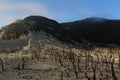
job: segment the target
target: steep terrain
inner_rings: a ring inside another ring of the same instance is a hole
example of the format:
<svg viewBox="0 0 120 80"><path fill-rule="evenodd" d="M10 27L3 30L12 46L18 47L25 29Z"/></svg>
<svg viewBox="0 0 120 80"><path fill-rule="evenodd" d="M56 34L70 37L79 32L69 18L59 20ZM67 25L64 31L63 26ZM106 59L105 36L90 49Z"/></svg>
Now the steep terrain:
<svg viewBox="0 0 120 80"><path fill-rule="evenodd" d="M56 21L40 16L28 16L30 17L26 17L24 20L20 20L13 23L4 27L0 30L2 30L0 33L0 38L4 40L16 39L20 39L25 37L25 36L29 35L29 32L33 31L37 32L35 31L43 31L47 33L49 33L54 36L58 38L59 39L64 41L65 40L65 36L64 32L65 33L63 29L61 28L63 27L60 27L59 23L56 22Z"/></svg>
<svg viewBox="0 0 120 80"><path fill-rule="evenodd" d="M120 42L120 35L119 37L120 31L120 20L112 20L101 18L93 17L91 18L87 18L82 20L71 22L65 23L61 23L61 26L66 30L70 32L76 37L77 37L77 41L79 41L80 42L82 38L91 42L101 43L106 44L106 43L109 44L114 43L119 44Z"/></svg>
<svg viewBox="0 0 120 80"><path fill-rule="evenodd" d="M117 46L120 42L120 35L119 37L120 29L120 20L111 20L103 18L99 18L95 17L87 18L85 19L72 22L64 23L59 23L54 20L46 18L47 17L37 16L30 16L28 17L27 17L22 20L15 20L17 21L6 26L1 29L0 30L0 38L1 48L4 48L5 45L8 44L8 46L12 48L11 49L14 47L9 46L9 45L13 45L12 44L14 41L16 44L15 46L19 45L19 42L21 46L19 47L24 46L30 39L34 39L31 36L35 34L33 33L37 34L37 35L38 40L43 38L38 38L39 37L42 35L45 36L53 36L48 38L55 38L58 43L62 41L63 42L67 43L71 43L71 42L76 44L77 42L80 43L91 43L95 45L115 44L117 44ZM41 32L45 33L45 35L41 34ZM46 40L50 40L48 39L44 39L44 41ZM22 41L24 45L21 44ZM54 40L53 43L54 45ZM5 49L1 49L3 50Z"/></svg>
<svg viewBox="0 0 120 80"><path fill-rule="evenodd" d="M72 42L72 40L67 37L68 32L67 34L64 29L60 26L60 24L53 20L40 16L29 16L22 20L18 20L15 22L8 25L4 27L0 30L0 51L3 52L3 51L12 52L10 51L14 52L18 50L20 50L22 49L22 47L26 46L26 45L30 39L32 43L33 44L31 45L36 44L36 45L41 42L42 45L42 43L44 44L49 42L50 44L54 45L59 44L56 46L62 45L61 41L62 42Z"/></svg>
<svg viewBox="0 0 120 80"><path fill-rule="evenodd" d="M95 45L99 43L108 44L115 43L119 43L119 35L118 37L119 29L119 21L117 20L110 20L102 18L88 18L86 19L73 22L65 23L58 23L55 21L44 17L38 16L29 16L22 20L18 20L15 22L2 28L0 31L0 63L1 61L0 68L0 80L54 80L88 80L119 80L120 78L120 49L117 45L117 47L99 47ZM112 27L115 26L117 27Z"/></svg>

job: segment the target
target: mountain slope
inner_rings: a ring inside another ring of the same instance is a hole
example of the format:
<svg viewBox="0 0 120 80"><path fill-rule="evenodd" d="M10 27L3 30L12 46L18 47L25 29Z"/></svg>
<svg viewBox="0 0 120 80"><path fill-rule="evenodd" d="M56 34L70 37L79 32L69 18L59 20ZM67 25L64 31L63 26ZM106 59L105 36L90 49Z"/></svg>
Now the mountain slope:
<svg viewBox="0 0 120 80"><path fill-rule="evenodd" d="M81 41L82 38L92 42L97 42L106 44L104 43L118 43L116 44L120 43L120 35L119 37L120 31L120 20L111 20L102 18L98 18L92 17L94 18L89 18L82 20L71 22L65 23L61 23L61 25L65 30L70 32L74 34L73 35L77 37L77 40L78 38L80 43Z"/></svg>
<svg viewBox="0 0 120 80"><path fill-rule="evenodd" d="M0 40L0 52L9 52L7 53L12 52L20 51L23 50L21 51L28 50L29 51L31 49L37 50L38 49L41 47L42 48L45 46L50 46L48 45L54 46L58 46L56 47L63 46L64 45L62 41L57 39L57 38L48 33L47 33L43 31L38 31L40 32L36 31L38 32L32 31L29 35L22 39L7 40Z"/></svg>
<svg viewBox="0 0 120 80"><path fill-rule="evenodd" d="M83 43L83 41L89 42L91 43L98 44L98 43L103 45L104 44L119 44L120 42L120 35L119 37L120 31L120 20L111 20L103 18L94 17L88 18L85 19L72 22L62 23L58 23L57 21L40 16L30 16L28 17L27 17L22 20L17 20L16 22L12 23L11 24L4 27L0 30L0 39L3 40L23 39L30 35L31 32L33 32L37 33L42 31L43 32L47 34L45 35L51 35L55 38L59 40L58 42L60 41L68 43L77 43L75 42Z"/></svg>
<svg viewBox="0 0 120 80"><path fill-rule="evenodd" d="M59 39L64 41L65 40L64 36L65 38L65 35L62 35L65 33L63 29L61 28L63 27L60 27L59 23L56 22L56 21L40 16L28 16L30 17L26 17L24 20L20 20L13 23L2 28L2 31L0 33L0 38L4 40L16 39L20 39L25 37L25 36L29 35L30 30L31 31L36 31L34 32L39 31L46 31L44 32L49 33L51 34Z"/></svg>

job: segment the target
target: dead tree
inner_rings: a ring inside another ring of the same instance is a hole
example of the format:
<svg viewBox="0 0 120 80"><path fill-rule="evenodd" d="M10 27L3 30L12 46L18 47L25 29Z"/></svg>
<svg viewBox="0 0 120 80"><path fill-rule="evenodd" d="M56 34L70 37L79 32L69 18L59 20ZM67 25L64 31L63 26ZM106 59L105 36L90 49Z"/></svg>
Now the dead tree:
<svg viewBox="0 0 120 80"><path fill-rule="evenodd" d="M101 73L99 73L99 77L100 79L98 80L103 80L103 75L102 71L98 71Z"/></svg>
<svg viewBox="0 0 120 80"><path fill-rule="evenodd" d="M3 60L0 58L1 65L2 71L5 71L4 66Z"/></svg>
<svg viewBox="0 0 120 80"><path fill-rule="evenodd" d="M63 75L64 75L62 71L61 73L61 80L64 80Z"/></svg>
<svg viewBox="0 0 120 80"><path fill-rule="evenodd" d="M94 62L93 58L92 60L92 64L93 76L93 80L96 80L96 72L97 66L96 62Z"/></svg>
<svg viewBox="0 0 120 80"><path fill-rule="evenodd" d="M78 67L78 71L80 71L80 58L79 60L80 57L78 55L77 67Z"/></svg>
<svg viewBox="0 0 120 80"><path fill-rule="evenodd" d="M40 51L38 51L37 59L39 62L40 59L40 55L41 57Z"/></svg>
<svg viewBox="0 0 120 80"><path fill-rule="evenodd" d="M25 60L23 56L22 61L22 71L25 67Z"/></svg>
<svg viewBox="0 0 120 80"><path fill-rule="evenodd" d="M74 54L70 52L69 57L70 61L72 64L76 78L77 80L78 78L78 74L76 66L77 67L75 64L75 58Z"/></svg>
<svg viewBox="0 0 120 80"><path fill-rule="evenodd" d="M106 68L106 78L107 80L109 76L108 67L108 63L107 56L105 56L105 60Z"/></svg>
<svg viewBox="0 0 120 80"><path fill-rule="evenodd" d="M116 74L115 75L114 64L114 58L111 63L111 66L112 76L114 80L118 80Z"/></svg>
<svg viewBox="0 0 120 80"><path fill-rule="evenodd" d="M89 76L88 77L87 73L86 71L85 76L88 80L91 80Z"/></svg>
<svg viewBox="0 0 120 80"><path fill-rule="evenodd" d="M89 53L85 52L85 69L87 69L88 61L88 54Z"/></svg>
<svg viewBox="0 0 120 80"><path fill-rule="evenodd" d="M119 60L118 64L118 68L120 69L120 54L117 55L119 56L118 59L119 57L118 62Z"/></svg>
<svg viewBox="0 0 120 80"><path fill-rule="evenodd" d="M59 64L60 62L60 66L63 66L62 61L61 55L58 53L57 53Z"/></svg>

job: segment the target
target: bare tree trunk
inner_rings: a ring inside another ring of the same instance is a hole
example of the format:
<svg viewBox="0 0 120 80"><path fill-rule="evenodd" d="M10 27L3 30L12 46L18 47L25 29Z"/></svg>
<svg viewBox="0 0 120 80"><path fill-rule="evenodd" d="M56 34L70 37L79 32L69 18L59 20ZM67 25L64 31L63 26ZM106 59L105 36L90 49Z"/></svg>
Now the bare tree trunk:
<svg viewBox="0 0 120 80"><path fill-rule="evenodd" d="M85 69L87 69L88 61L87 51L86 53L85 51Z"/></svg>
<svg viewBox="0 0 120 80"><path fill-rule="evenodd" d="M114 64L114 58L112 62L111 63L111 64L112 76L114 80L118 80L116 74L115 75Z"/></svg>
<svg viewBox="0 0 120 80"><path fill-rule="evenodd" d="M77 66L78 64L77 68L78 66L78 71L80 71L80 60L78 55L78 62Z"/></svg>
<svg viewBox="0 0 120 80"><path fill-rule="evenodd" d="M91 80L89 76L88 77L87 73L86 71L85 76L88 80Z"/></svg>
<svg viewBox="0 0 120 80"><path fill-rule="evenodd" d="M25 67L25 61L23 56L22 61L22 69L26 68Z"/></svg>
<svg viewBox="0 0 120 80"><path fill-rule="evenodd" d="M4 66L3 60L0 58L1 66L2 67L2 71L5 71Z"/></svg>
<svg viewBox="0 0 120 80"><path fill-rule="evenodd" d="M8 60L8 53L6 53L5 62L6 64Z"/></svg>
<svg viewBox="0 0 120 80"><path fill-rule="evenodd" d="M120 54L118 54L119 58L118 68L120 69Z"/></svg>
<svg viewBox="0 0 120 80"><path fill-rule="evenodd" d="M76 78L77 80L78 78L78 74L77 69L75 63L75 59L74 54L69 53L71 54L69 55L70 57L70 62L72 63L74 71Z"/></svg>
<svg viewBox="0 0 120 80"><path fill-rule="evenodd" d="M109 74L108 71L108 61L106 56L105 55L105 59L106 69L106 78L107 80L109 76L107 75Z"/></svg>
<svg viewBox="0 0 120 80"><path fill-rule="evenodd" d="M39 62L40 58L41 55L39 50L38 53L37 59Z"/></svg>
<svg viewBox="0 0 120 80"><path fill-rule="evenodd" d="M63 76L63 72L61 72L61 80L64 80Z"/></svg>
<svg viewBox="0 0 120 80"><path fill-rule="evenodd" d="M96 80L96 70L97 66L93 59L92 60L92 64L93 76L93 80Z"/></svg>
<svg viewBox="0 0 120 80"><path fill-rule="evenodd" d="M59 60L60 66L63 66L62 61L59 56Z"/></svg>
<svg viewBox="0 0 120 80"><path fill-rule="evenodd" d="M99 76L100 79L98 80L103 80L102 77L103 79L103 74L101 70Z"/></svg>

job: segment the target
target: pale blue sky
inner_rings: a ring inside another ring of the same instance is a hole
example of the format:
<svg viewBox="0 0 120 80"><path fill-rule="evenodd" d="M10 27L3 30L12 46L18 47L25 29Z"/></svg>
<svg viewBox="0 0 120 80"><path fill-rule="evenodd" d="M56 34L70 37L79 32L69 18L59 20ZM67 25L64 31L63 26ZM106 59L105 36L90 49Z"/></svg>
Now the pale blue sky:
<svg viewBox="0 0 120 80"><path fill-rule="evenodd" d="M120 19L120 0L0 0L0 27L1 27L15 21L17 19L22 19L27 16L34 15L38 15L45 16L49 18L57 20L59 22L63 22L79 20L84 18L91 17L101 17L113 19Z"/></svg>

